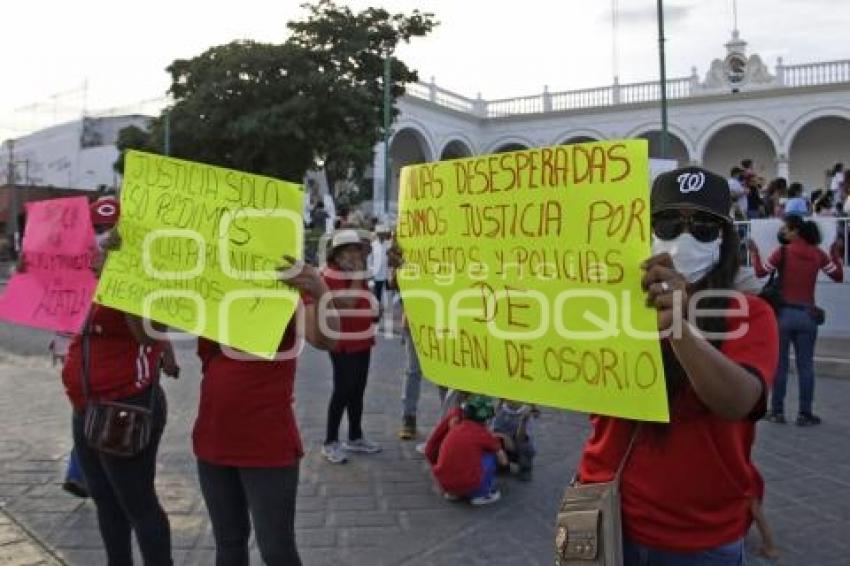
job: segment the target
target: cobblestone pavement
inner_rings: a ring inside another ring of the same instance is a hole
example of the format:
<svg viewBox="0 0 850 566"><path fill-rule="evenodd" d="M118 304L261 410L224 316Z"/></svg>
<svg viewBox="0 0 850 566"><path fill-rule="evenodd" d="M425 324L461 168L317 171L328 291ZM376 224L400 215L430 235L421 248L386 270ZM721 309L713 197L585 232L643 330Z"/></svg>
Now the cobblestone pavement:
<svg viewBox="0 0 850 566"><path fill-rule="evenodd" d="M0 510L0 564L7 566L52 566L62 564L51 550L44 547L41 542L4 512Z"/></svg>
<svg viewBox="0 0 850 566"><path fill-rule="evenodd" d="M298 504L297 537L305 565L333 565L551 564L552 524L558 497L576 462L587 428L585 416L545 409L539 425L539 454L532 483L521 483L505 478L501 503L483 508L445 502L435 490L422 457L415 452L413 444L394 439L398 422L402 349L398 340L384 340L374 352L364 420L367 435L384 444L383 454L353 458L345 467L328 465L318 457L330 387L330 365L325 355L309 349L300 358L297 385L297 414L308 453L303 462ZM50 554L30 554L45 545L70 565L104 565L93 505L65 494L59 487L70 445L70 411L56 372L43 357L2 355L0 361L0 508L16 521L11 523L0 514L0 565L50 563ZM822 379L818 384L818 409L825 422L820 428L800 429L792 425L760 425L756 457L767 480L767 513L776 531L785 564L836 566L850 564L850 413L846 410L850 381ZM191 349L181 349L182 379L166 383L171 413L160 453L157 485L173 528L176 564L213 564L213 540L196 479L189 437L197 400L199 367ZM438 408L435 388L424 386L421 407L422 428L433 423ZM28 350L44 350L48 337L28 331L27 338L16 337ZM255 552L253 563L261 563Z"/></svg>

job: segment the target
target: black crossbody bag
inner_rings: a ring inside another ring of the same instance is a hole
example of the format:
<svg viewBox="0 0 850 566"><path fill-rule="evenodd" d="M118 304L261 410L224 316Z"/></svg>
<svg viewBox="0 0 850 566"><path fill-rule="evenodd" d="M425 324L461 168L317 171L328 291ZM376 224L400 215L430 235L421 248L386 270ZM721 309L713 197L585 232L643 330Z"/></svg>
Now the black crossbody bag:
<svg viewBox="0 0 850 566"><path fill-rule="evenodd" d="M780 251L780 257L779 262L774 271L770 275L767 282L763 286L759 296L764 300L770 304L774 311L778 314L779 309L785 304L782 294L782 282L786 250L784 244Z"/></svg>
<svg viewBox="0 0 850 566"><path fill-rule="evenodd" d="M156 369L150 388L150 399L147 407L114 402L93 400L90 395L90 327L88 319L84 326L82 338L82 381L84 398L86 402L84 417L84 435L89 446L96 451L118 457L129 458L137 455L149 445L151 439L153 426L153 413L156 401L156 390L160 368Z"/></svg>

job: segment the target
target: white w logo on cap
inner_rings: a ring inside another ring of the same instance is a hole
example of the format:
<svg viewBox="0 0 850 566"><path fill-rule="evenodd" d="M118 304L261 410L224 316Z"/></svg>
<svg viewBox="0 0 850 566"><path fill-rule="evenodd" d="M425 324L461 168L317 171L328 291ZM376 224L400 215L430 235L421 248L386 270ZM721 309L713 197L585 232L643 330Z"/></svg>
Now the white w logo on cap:
<svg viewBox="0 0 850 566"><path fill-rule="evenodd" d="M679 185L680 193L698 192L703 188L706 178L704 172L686 172L679 175L677 178Z"/></svg>

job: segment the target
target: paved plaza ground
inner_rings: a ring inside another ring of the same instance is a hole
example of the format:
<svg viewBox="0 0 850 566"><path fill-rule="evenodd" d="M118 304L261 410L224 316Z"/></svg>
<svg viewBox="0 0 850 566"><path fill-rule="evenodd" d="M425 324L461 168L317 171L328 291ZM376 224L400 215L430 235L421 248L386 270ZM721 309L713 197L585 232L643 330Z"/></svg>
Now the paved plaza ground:
<svg viewBox="0 0 850 566"><path fill-rule="evenodd" d="M545 409L539 423L539 454L532 483L521 483L508 478L503 481L503 501L483 509L445 502L434 489L426 464L412 443L396 441L403 349L398 339L381 340L374 352L364 420L367 434L385 445L383 454L353 458L346 466L331 466L318 457L330 387L330 365L325 354L308 349L300 358L297 385L297 413L308 454L303 461L298 503L297 538L305 565L550 565L552 561L552 523L560 493L572 472L588 429L586 416ZM70 408L57 375L44 354L49 335L0 325L0 506L0 564L105 564L92 503L73 498L59 488L70 446ZM759 424L756 458L767 480L767 512L779 538L783 564L836 566L850 564L850 410L850 380L822 379L818 382L817 407L825 422L818 428ZM199 365L191 349L181 348L182 379L165 383L171 413L159 457L158 490L172 523L176 564L213 564L213 538L199 490L190 445L190 432L198 399ZM438 409L435 388L423 387L421 424L433 424ZM791 395L789 410L795 409L796 395ZM751 536L748 545L752 548L757 540ZM261 563L255 551L253 563ZM763 563L753 556L750 563Z"/></svg>

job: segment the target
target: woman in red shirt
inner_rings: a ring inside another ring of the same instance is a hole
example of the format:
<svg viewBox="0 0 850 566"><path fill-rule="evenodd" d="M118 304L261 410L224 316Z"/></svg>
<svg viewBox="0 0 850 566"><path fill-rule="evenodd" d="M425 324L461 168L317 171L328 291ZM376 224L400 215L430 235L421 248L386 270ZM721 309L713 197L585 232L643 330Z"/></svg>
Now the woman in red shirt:
<svg viewBox="0 0 850 566"><path fill-rule="evenodd" d="M337 232L333 238L327 260L327 266L322 273L324 280L333 293L333 302L340 311L340 336L330 354L333 371L333 392L329 403L326 436L321 452L329 462L338 464L347 462L346 451L372 454L382 450L379 445L364 438L361 424L363 405L369 369L371 349L375 343L375 333L374 320L377 313L377 303L367 286L367 257L371 250L368 238L362 238L356 230L346 229ZM348 440L340 445L339 438L339 429L342 417L347 411L348 417Z"/></svg>
<svg viewBox="0 0 850 566"><path fill-rule="evenodd" d="M159 502L154 485L158 445L165 426L167 410L165 395L157 380L161 364L164 372L176 377L178 370L170 343L152 338L145 331L146 322L135 316L93 303L82 333L72 339L62 373L63 384L74 408L72 424L75 452L97 511L99 526L110 566L132 565L131 530L135 533L145 565L163 566L172 564L170 529L168 519ZM87 400L119 402L125 404L148 406L153 399L152 435L149 444L136 456L128 458L114 456L97 451L89 446L84 433L84 411ZM88 395L83 393L83 357L87 357L88 377ZM98 273L104 261L102 255L95 260L94 270ZM100 201L91 208L94 219L96 207L102 208ZM117 203L113 203L115 213L117 217Z"/></svg>
<svg viewBox="0 0 850 566"><path fill-rule="evenodd" d="M639 424L623 419L593 415L593 430L582 454L577 480L586 483L612 481L620 464L626 459L621 481L625 565L670 564L738 565L743 563L743 540L752 522L751 504L758 496L757 472L750 458L756 421L761 415L775 366L778 339L775 320L770 307L759 298L734 292L738 238L729 215L730 201L728 186L723 178L693 166L660 175L653 184L651 198L653 256L644 263L643 287L649 303L657 312L670 409L669 424ZM700 309L723 309L727 316L696 317L689 300L697 291L729 291L697 301ZM627 448L633 438L633 448L627 458Z"/></svg>
<svg viewBox="0 0 850 566"><path fill-rule="evenodd" d="M818 326L815 316L815 286L818 275L821 271L837 282L843 281L841 240L837 239L831 248L831 257L818 247L821 237L817 224L796 215L788 215L779 236L781 246L771 254L766 263L762 262L758 248L751 239L747 243L757 277L764 277L777 270L780 278L783 303L777 314L780 334L779 362L771 399L771 410L767 418L772 423L785 424L784 408L790 348L793 343L795 353L799 383L799 409L796 424L800 426L820 425L821 419L812 412L815 379L813 358Z"/></svg>
<svg viewBox="0 0 850 566"><path fill-rule="evenodd" d="M297 566L301 564L295 541L295 507L302 445L293 409L293 392L297 355L303 342L297 338L296 322L304 321L303 331L308 342L321 349L333 348L333 340L325 334L338 330L339 325L332 303L322 300L330 291L314 268L288 258L292 264L280 278L301 292L305 300L284 332L276 359L269 361L225 348L214 342L199 337L198 354L202 363L202 378L199 408L193 431L193 448L196 456L201 490L210 516L216 543L216 563L224 566L249 564L249 539L253 522L257 544L264 562L269 565ZM326 324L318 324L317 316L325 317Z"/></svg>

